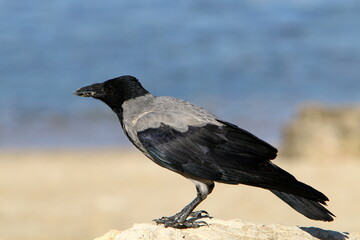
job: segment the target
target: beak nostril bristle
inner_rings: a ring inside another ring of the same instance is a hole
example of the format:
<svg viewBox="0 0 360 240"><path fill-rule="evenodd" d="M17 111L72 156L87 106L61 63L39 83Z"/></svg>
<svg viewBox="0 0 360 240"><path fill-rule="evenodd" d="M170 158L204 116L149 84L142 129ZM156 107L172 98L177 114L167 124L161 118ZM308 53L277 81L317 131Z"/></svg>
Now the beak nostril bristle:
<svg viewBox="0 0 360 240"><path fill-rule="evenodd" d="M102 96L103 94L103 92L101 86L103 85L99 84L94 84L87 86L77 89L74 93L75 95L83 97L92 97L97 98Z"/></svg>

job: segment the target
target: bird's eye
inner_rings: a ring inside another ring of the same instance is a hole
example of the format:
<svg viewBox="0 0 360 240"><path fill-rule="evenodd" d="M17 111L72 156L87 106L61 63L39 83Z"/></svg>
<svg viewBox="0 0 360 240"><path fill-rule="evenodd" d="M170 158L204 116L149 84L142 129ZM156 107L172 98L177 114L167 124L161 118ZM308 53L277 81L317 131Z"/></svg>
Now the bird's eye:
<svg viewBox="0 0 360 240"><path fill-rule="evenodd" d="M107 91L112 91L113 90L113 86L111 85L107 85L106 88Z"/></svg>

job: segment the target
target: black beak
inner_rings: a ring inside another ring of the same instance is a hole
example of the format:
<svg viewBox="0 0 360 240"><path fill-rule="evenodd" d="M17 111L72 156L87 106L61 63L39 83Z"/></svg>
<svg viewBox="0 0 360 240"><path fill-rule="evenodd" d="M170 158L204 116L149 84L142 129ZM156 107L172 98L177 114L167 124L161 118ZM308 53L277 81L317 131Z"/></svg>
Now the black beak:
<svg viewBox="0 0 360 240"><path fill-rule="evenodd" d="M104 96L103 85L102 83L98 83L77 89L74 93L74 95L85 97L87 97L100 98Z"/></svg>

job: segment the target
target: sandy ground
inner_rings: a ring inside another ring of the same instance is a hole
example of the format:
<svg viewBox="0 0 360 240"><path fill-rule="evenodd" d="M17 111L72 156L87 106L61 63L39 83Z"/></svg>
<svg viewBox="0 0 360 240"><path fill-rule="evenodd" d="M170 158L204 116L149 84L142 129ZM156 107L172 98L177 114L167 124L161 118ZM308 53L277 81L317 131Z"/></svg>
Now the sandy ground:
<svg viewBox="0 0 360 240"><path fill-rule="evenodd" d="M0 240L34 239L41 240L74 239L79 240L92 239L105 233L110 229L122 230L131 227L134 223L149 222L155 218L173 214L178 211L196 196L194 184L179 175L159 167L137 152L130 150L111 150L105 149L97 151L89 150L72 151L68 150L48 151L1 151L0 156ZM299 179L325 193L330 199L329 208L337 217L333 223L325 223L309 220L297 213L268 191L252 187L217 184L213 192L198 209L205 209L214 217L226 220L239 218L245 221L267 224L280 223L288 225L311 226L337 231L360 232L360 161L334 161L327 163L323 161L320 163L305 161L290 163L280 159L274 162L293 174Z"/></svg>

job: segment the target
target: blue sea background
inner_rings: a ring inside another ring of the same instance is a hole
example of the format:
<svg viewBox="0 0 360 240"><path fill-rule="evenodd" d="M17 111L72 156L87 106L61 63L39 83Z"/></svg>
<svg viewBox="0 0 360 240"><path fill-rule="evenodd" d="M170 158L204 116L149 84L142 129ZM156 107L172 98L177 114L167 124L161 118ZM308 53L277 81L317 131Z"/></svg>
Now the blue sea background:
<svg viewBox="0 0 360 240"><path fill-rule="evenodd" d="M183 0L179 1L165 0L140 1L132 0L109 0L105 1L83 0L41 1L0 0L0 148L59 148L128 146L129 144L121 130L116 116L100 101L72 96L75 89L96 82L101 82L121 75L130 74L139 78L145 87L155 95L167 95L182 98L207 108L220 118L241 126L277 146L281 141L282 128L294 115L302 104L309 102L319 102L335 105L357 104L360 100L360 0L354 0L241 0Z"/></svg>

